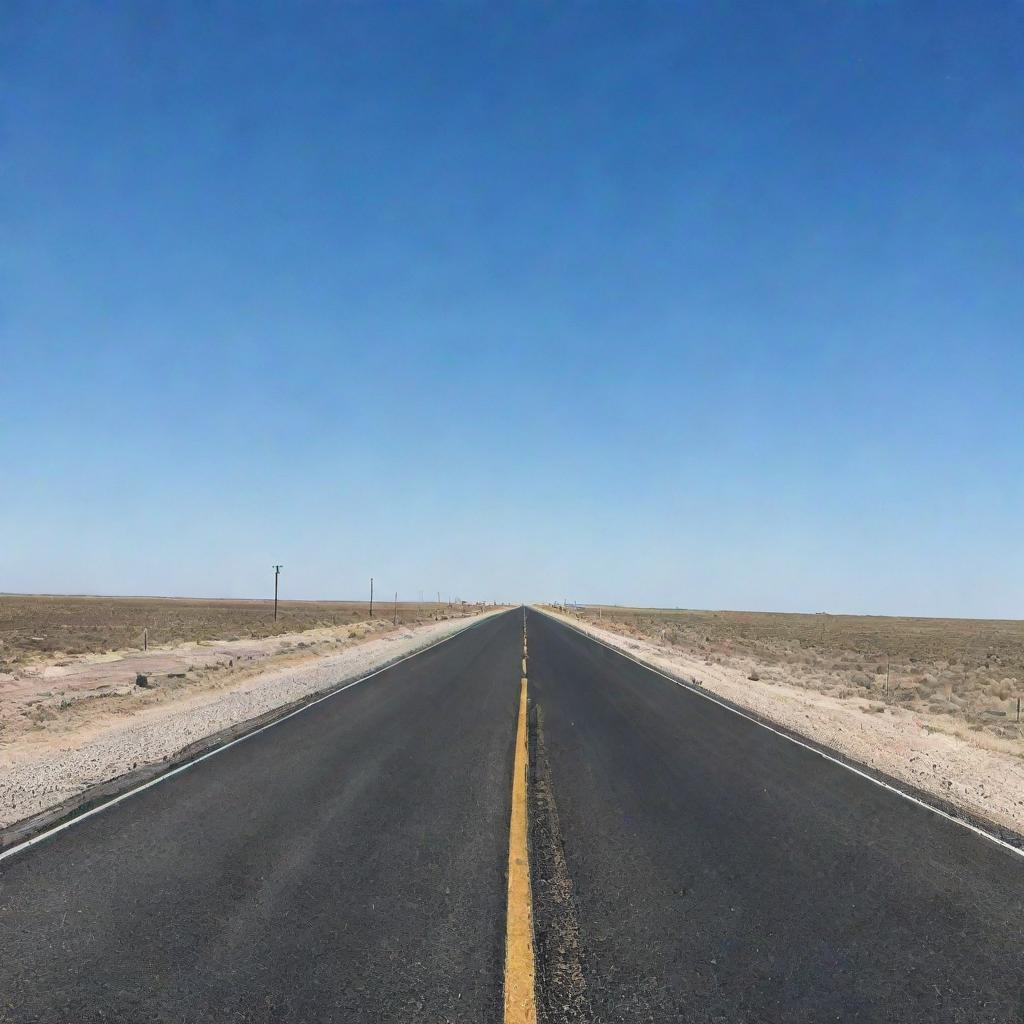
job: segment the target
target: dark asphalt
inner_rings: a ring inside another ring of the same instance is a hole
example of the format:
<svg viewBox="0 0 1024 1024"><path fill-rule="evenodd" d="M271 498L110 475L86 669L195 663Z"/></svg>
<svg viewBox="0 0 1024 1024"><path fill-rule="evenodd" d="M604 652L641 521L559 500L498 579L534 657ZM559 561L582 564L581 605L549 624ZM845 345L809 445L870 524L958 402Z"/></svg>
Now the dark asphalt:
<svg viewBox="0 0 1024 1024"><path fill-rule="evenodd" d="M522 612L487 620L434 649L362 683L0 864L0 1020L22 1022L263 1022L498 1021L501 1015L511 770L519 694Z"/></svg>
<svg viewBox="0 0 1024 1024"><path fill-rule="evenodd" d="M544 616L529 613L530 694L541 715L541 735L572 894L568 929L556 919L563 910L543 900L547 880L536 877L547 851L534 849L538 938L543 949L545 928L577 935L587 1010L597 1022L759 1022L1024 1022L1024 859L666 680ZM548 1009L547 1024L560 1018Z"/></svg>
<svg viewBox="0 0 1024 1024"><path fill-rule="evenodd" d="M519 690L522 612L491 619L0 864L0 1021L86 1024L93 1022L501 1022L512 758ZM1024 1022L1024 860L681 688L536 612L529 614L531 722L531 835L541 1023L612 1022Z"/></svg>

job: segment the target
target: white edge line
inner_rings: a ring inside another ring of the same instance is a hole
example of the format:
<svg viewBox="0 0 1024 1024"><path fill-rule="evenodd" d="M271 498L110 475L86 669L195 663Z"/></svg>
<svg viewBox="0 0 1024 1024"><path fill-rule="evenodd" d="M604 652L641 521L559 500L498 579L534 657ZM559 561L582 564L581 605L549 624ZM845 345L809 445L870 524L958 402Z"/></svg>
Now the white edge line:
<svg viewBox="0 0 1024 1024"><path fill-rule="evenodd" d="M907 792L820 749L733 707L700 688L684 682L616 647L555 616L538 610L539 614L546 615L592 641L612 651L689 692L707 700L859 776L866 780L940 816L1004 848L1024 859L1024 849L1017 846L978 826L914 796Z"/></svg>
<svg viewBox="0 0 1024 1024"><path fill-rule="evenodd" d="M366 675L342 685L290 712L264 725L213 748L161 774L156 777L106 801L0 853L0 862L41 842L137 794L169 779L238 744L250 739L287 720L347 690L430 650L460 635L484 621L482 619L465 626L445 637L383 666Z"/></svg>

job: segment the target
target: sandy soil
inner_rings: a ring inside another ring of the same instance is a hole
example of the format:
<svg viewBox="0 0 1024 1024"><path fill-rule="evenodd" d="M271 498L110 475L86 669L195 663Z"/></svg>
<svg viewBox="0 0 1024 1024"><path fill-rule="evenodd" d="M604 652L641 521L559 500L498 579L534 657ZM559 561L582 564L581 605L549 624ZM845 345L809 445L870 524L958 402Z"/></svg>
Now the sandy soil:
<svg viewBox="0 0 1024 1024"><path fill-rule="evenodd" d="M610 629L583 618L544 608L549 613L565 619L591 635L675 677L694 682L786 728L824 744L850 758L950 802L975 815L1024 835L1024 744L982 732L952 727L948 719L898 703L887 703L854 694L825 693L786 680L784 667L771 673L771 678L749 678L759 674L753 658L707 658L640 634L623 623L612 622Z"/></svg>
<svg viewBox="0 0 1024 1024"><path fill-rule="evenodd" d="M0 828L24 819L89 788L144 765L163 760L204 737L350 679L358 678L387 662L429 645L494 612L396 628L381 620L262 639L181 644L155 651L85 655L61 665L39 663L0 682ZM135 684L139 673L147 675L147 687Z"/></svg>
<svg viewBox="0 0 1024 1024"><path fill-rule="evenodd" d="M142 650L148 638L149 647L195 641L216 641L263 638L327 627L349 625L372 617L391 619L396 610L399 624L411 625L417 622L486 610L482 607L457 600L447 603L400 601L396 607L379 594L374 617L366 601L281 601L275 618L273 600L65 595L24 595L0 593L0 673L11 672L44 659L64 660L72 656L124 650Z"/></svg>

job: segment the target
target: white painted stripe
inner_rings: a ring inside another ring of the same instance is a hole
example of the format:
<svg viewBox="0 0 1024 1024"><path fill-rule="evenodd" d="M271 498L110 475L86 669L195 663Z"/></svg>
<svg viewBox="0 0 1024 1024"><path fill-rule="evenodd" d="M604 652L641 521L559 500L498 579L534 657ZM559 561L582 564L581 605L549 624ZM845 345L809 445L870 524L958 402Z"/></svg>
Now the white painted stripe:
<svg viewBox="0 0 1024 1024"><path fill-rule="evenodd" d="M366 675L341 686L262 726L201 754L190 760L146 782L104 802L0 853L0 862L124 801L137 794L167 780L236 745L250 739L291 718L308 710L312 707L403 663L427 652L479 625L483 619L463 627L448 636L382 667Z"/></svg>
<svg viewBox="0 0 1024 1024"><path fill-rule="evenodd" d="M736 708L731 706L700 687L685 683L624 651L593 636L576 626L551 616L548 616L590 640L633 662L648 671L674 683L688 692L703 698L821 757L902 798L928 810L1004 848L1024 859L1023 849L972 823L949 813L877 777L819 749Z"/></svg>

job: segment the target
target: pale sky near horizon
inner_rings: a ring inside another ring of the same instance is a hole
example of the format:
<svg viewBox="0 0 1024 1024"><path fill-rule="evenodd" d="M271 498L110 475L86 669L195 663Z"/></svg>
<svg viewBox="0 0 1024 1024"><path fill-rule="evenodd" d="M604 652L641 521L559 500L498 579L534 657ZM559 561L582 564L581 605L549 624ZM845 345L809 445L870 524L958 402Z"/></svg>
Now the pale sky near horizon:
<svg viewBox="0 0 1024 1024"><path fill-rule="evenodd" d="M272 589L271 563L282 562L285 597L362 598L371 574L383 593L698 607L1024 618L1024 5L1018 2L465 3L9 3L0 21L0 590L260 597Z"/></svg>

